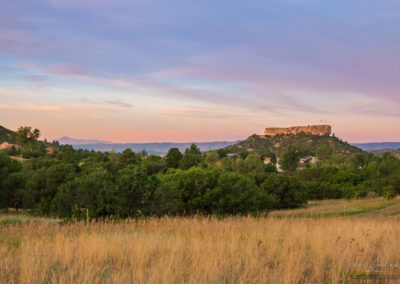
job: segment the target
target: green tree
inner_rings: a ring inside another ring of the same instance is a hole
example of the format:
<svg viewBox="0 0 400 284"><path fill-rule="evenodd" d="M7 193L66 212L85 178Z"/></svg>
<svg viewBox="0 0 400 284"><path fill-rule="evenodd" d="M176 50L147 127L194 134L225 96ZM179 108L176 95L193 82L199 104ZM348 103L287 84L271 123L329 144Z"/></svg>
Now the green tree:
<svg viewBox="0 0 400 284"><path fill-rule="evenodd" d="M278 209L287 208L293 208L301 206L307 202L307 196L305 191L298 179L292 176L284 174L270 174L261 185L260 188L268 194L276 196L277 202L276 206Z"/></svg>
<svg viewBox="0 0 400 284"><path fill-rule="evenodd" d="M169 168L178 168L179 166L180 160L182 159L182 155L178 148L170 148L165 158L166 160L166 167Z"/></svg>
<svg viewBox="0 0 400 284"><path fill-rule="evenodd" d="M380 169L380 173L387 176L390 175L396 175L394 174L400 175L400 159L399 159L395 157L391 154L389 152L385 152L379 164Z"/></svg>
<svg viewBox="0 0 400 284"><path fill-rule="evenodd" d="M216 164L216 163L219 159L219 155L217 151L211 151L207 153L205 158L205 162L210 166L212 166Z"/></svg>
<svg viewBox="0 0 400 284"><path fill-rule="evenodd" d="M361 167L364 166L365 162L365 155L362 153L356 153L352 155L351 158L352 163L357 167Z"/></svg>
<svg viewBox="0 0 400 284"><path fill-rule="evenodd" d="M148 205L149 199L152 194L152 190L149 190L148 185L148 176L145 169L140 167L131 165L119 171L116 182L118 188L118 192L121 203L120 204L120 210L119 215L123 217L143 215L147 209L148 212Z"/></svg>
<svg viewBox="0 0 400 284"><path fill-rule="evenodd" d="M15 146L14 145L9 149L8 154L11 156L15 156L19 153L18 152Z"/></svg>
<svg viewBox="0 0 400 284"><path fill-rule="evenodd" d="M20 204L19 199L20 194L20 190L23 188L24 184L20 175L20 172L22 168L22 164L16 160L12 160L8 155L4 153L0 153L0 208L4 208L13 207L18 208Z"/></svg>
<svg viewBox="0 0 400 284"><path fill-rule="evenodd" d="M91 173L79 176L74 180L66 184L60 191L55 203L65 212L72 212L77 217L84 217L87 209L91 218L105 217L113 215L114 216L118 215L121 210L121 206L120 195L118 191L117 186L113 181L112 175L104 169L98 168L90 172ZM64 200L61 198L65 196L67 200L71 200L71 203L63 204Z"/></svg>
<svg viewBox="0 0 400 284"><path fill-rule="evenodd" d="M141 158L145 158L148 157L148 153L144 148L139 154Z"/></svg>
<svg viewBox="0 0 400 284"><path fill-rule="evenodd" d="M333 152L332 148L327 144L322 144L322 145L318 147L317 152L317 158L320 160L324 161L328 159L329 159Z"/></svg>
<svg viewBox="0 0 400 284"><path fill-rule="evenodd" d="M202 157L201 153L199 149L195 144L191 144L190 148L186 149L182 158L180 162L180 168L184 169L188 169L192 167L197 166L200 162Z"/></svg>
<svg viewBox="0 0 400 284"><path fill-rule="evenodd" d="M8 205L11 206L17 211L22 205L23 192L25 188L26 181L26 177L24 173L20 172L17 172L10 174L4 184L3 188L5 196L8 201Z"/></svg>
<svg viewBox="0 0 400 284"><path fill-rule="evenodd" d="M258 156L259 155L253 154L249 154L246 159L245 161L245 165L247 173L253 173L251 174L259 173L264 171L264 164Z"/></svg>
<svg viewBox="0 0 400 284"><path fill-rule="evenodd" d="M174 170L170 169L165 175L160 176L161 183L163 187L164 195L157 191L157 195L165 198L166 196L173 199L173 202L167 201L168 204L177 207L165 209L175 214L186 214L190 215L199 212L204 213L202 212L210 213L211 209L208 204L204 203L203 196L207 190L207 189L215 187L219 172L218 168L206 169L197 167L193 167L187 170L180 170L182 169Z"/></svg>
<svg viewBox="0 0 400 284"><path fill-rule="evenodd" d="M240 158L244 160L246 159L249 154L250 153L246 150L243 150L243 151L239 153Z"/></svg>
<svg viewBox="0 0 400 284"><path fill-rule="evenodd" d="M124 166L137 163L140 158L131 149L127 148L122 153L119 158L119 160Z"/></svg>
<svg viewBox="0 0 400 284"><path fill-rule="evenodd" d="M52 203L57 193L59 187L63 184L74 179L76 174L74 165L63 163L58 162L48 168L43 168L42 171L36 171L34 175L39 175L38 179L39 183L35 185L34 189L37 195L37 200L40 200L37 205L37 209L43 214L47 215L53 212Z"/></svg>
<svg viewBox="0 0 400 284"><path fill-rule="evenodd" d="M244 160L240 158L234 158L236 159L232 159L231 162L232 171L239 172L244 174L247 173L246 164Z"/></svg>
<svg viewBox="0 0 400 284"><path fill-rule="evenodd" d="M271 153L270 157L271 159L271 165L272 163L275 167L277 163L277 158L275 153Z"/></svg>
<svg viewBox="0 0 400 284"><path fill-rule="evenodd" d="M230 159L225 157L220 160L222 165L222 168L226 170L232 171L232 159Z"/></svg>
<svg viewBox="0 0 400 284"><path fill-rule="evenodd" d="M166 161L162 158L160 156L152 155L151 155L142 161L143 168L144 167L145 168L148 175L151 175L159 173L164 171L166 167Z"/></svg>
<svg viewBox="0 0 400 284"><path fill-rule="evenodd" d="M293 172L297 169L300 158L298 154L298 152L295 146L291 145L290 144L283 152L280 159L279 163L282 169L289 172Z"/></svg>
<svg viewBox="0 0 400 284"><path fill-rule="evenodd" d="M199 148L198 148L196 144L192 143L189 149L189 153L192 155L199 156L201 156L201 152Z"/></svg>
<svg viewBox="0 0 400 284"><path fill-rule="evenodd" d="M32 130L32 127L27 127L29 126L21 127L23 126L19 127L15 134L16 138L18 144L24 147L28 145L30 145L30 146L35 142L37 141L40 136L40 130L36 129L36 128Z"/></svg>
<svg viewBox="0 0 400 284"><path fill-rule="evenodd" d="M227 150L222 148L223 149L218 149L217 152L219 156L219 159L226 158L228 153L228 152Z"/></svg>
<svg viewBox="0 0 400 284"><path fill-rule="evenodd" d="M205 205L206 203L214 214L230 215L233 214L248 214L270 209L275 205L275 198L267 193L260 190L256 185L252 179L238 173L222 171L219 176L216 187L208 189L203 197Z"/></svg>

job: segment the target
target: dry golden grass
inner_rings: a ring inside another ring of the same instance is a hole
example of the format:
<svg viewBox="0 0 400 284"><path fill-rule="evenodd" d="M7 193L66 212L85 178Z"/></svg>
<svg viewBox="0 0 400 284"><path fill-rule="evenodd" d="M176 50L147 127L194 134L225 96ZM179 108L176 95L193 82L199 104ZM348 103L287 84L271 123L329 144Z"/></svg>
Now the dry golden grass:
<svg viewBox="0 0 400 284"><path fill-rule="evenodd" d="M278 218L263 218L241 217L222 219L200 218L157 218L135 221L130 219L120 223L104 222L93 223L88 226L83 223L75 223L60 225L48 222L13 225L0 225L0 283L335 283L342 282L345 277L369 275L400 275L400 225L395 218Z"/></svg>
<svg viewBox="0 0 400 284"><path fill-rule="evenodd" d="M280 210L274 211L270 213L270 216L279 217L311 217L315 218L324 217L349 216L351 215L364 216L393 216L400 213L400 198L392 199L388 200L383 198L373 198L369 199L345 200L346 199L333 200L329 200L309 201L307 208Z"/></svg>

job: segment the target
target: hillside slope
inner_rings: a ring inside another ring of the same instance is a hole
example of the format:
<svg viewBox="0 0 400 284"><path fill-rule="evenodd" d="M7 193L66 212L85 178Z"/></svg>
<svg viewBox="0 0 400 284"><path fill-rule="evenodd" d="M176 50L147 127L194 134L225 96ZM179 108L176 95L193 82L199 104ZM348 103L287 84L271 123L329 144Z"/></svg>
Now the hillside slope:
<svg viewBox="0 0 400 284"><path fill-rule="evenodd" d="M226 147L229 153L239 153L245 150L251 153L263 154L271 152L279 155L287 146L292 145L296 146L300 150L307 150L315 153L320 146L327 143L332 149L333 153L342 154L348 156L358 152L362 152L362 150L347 143L333 136L322 136L304 133L295 134L268 136L254 134L245 140L233 145Z"/></svg>
<svg viewBox="0 0 400 284"><path fill-rule="evenodd" d="M15 137L14 134L16 133L2 126L0 126L0 143L7 142L11 143L15 143Z"/></svg>

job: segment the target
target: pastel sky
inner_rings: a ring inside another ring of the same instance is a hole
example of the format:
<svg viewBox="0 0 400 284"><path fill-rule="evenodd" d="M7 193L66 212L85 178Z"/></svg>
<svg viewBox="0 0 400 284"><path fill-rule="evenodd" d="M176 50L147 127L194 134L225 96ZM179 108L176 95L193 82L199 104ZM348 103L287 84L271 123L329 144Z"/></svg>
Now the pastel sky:
<svg viewBox="0 0 400 284"><path fill-rule="evenodd" d="M0 125L13 129L25 124L41 129L44 138L53 139L64 136L120 142L191 141L235 140L255 133L262 134L264 127L302 125L325 123L331 124L336 135L350 142L383 141L400 141L400 0L337 0L333 1L295 0L250 1L220 0L143 1L129 0L16 0L0 2Z"/></svg>

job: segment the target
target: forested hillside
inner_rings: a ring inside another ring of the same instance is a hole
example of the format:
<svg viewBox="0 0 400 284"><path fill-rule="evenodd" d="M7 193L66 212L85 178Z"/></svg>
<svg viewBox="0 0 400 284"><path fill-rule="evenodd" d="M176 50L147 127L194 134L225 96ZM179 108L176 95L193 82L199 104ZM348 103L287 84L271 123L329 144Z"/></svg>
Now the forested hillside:
<svg viewBox="0 0 400 284"><path fill-rule="evenodd" d="M295 145L298 150L312 155L316 154L318 148L322 145L327 145L331 148L333 153L337 154L341 154L348 157L353 154L362 152L362 150L345 142L334 136L308 134L303 132L296 135L292 134L280 134L273 136L257 135L255 134L249 137L245 140L225 148L230 153L238 153L245 151L262 155L266 153L272 153L279 155L290 145Z"/></svg>
<svg viewBox="0 0 400 284"><path fill-rule="evenodd" d="M0 143L7 142L11 143L15 143L15 132L12 131L2 126L0 126Z"/></svg>
<svg viewBox="0 0 400 284"><path fill-rule="evenodd" d="M136 153L128 149L120 154L78 150L55 143L51 144L52 151L42 148L47 145L37 140L40 131L22 126L17 133L20 148L16 150L4 150L0 152L0 208L23 209L38 215L48 215L66 218L84 218L88 215L93 218L113 216L118 218L142 216L183 215L203 214L208 215L265 214L272 209L294 208L304 205L310 199L354 198L370 196L384 196L390 199L400 193L400 160L387 153L381 157L348 147L346 143L332 137L315 137L319 162L306 165L299 170L298 163L302 152L296 147L303 147L307 144L289 144L289 141L308 141L312 138L302 134L302 140L295 137L275 137L282 143L280 147L279 164L284 173L277 173L277 159L271 159L270 163L264 163L260 155L244 152L235 157L230 157L226 149L202 153L194 143L182 153L176 148L170 149L165 157L149 155L145 152ZM264 138L253 136L245 143L263 141ZM272 148L260 148L256 151L264 151ZM342 154L336 149L341 149ZM307 143L313 145L312 141Z"/></svg>

